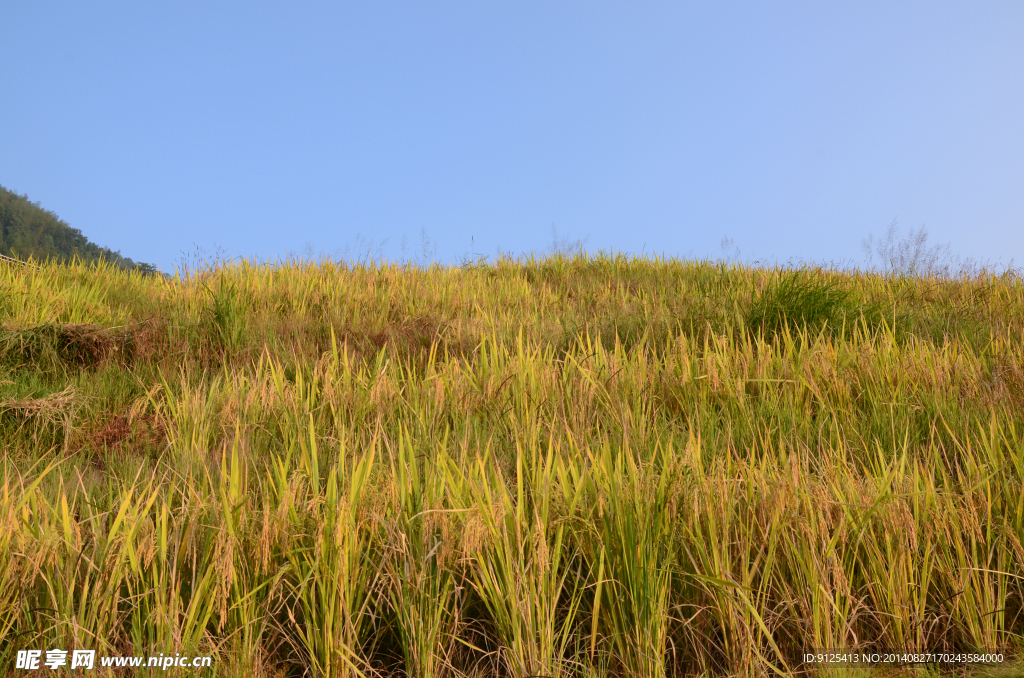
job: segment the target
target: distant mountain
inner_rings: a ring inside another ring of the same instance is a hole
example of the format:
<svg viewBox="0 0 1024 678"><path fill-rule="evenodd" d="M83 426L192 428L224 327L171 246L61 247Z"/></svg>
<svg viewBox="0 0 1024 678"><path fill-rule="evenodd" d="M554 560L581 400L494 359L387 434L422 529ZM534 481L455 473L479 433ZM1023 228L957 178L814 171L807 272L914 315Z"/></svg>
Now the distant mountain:
<svg viewBox="0 0 1024 678"><path fill-rule="evenodd" d="M31 257L38 262L53 259L67 261L76 256L83 261L89 263L102 259L125 269L136 269L147 273L157 271L154 265L143 263L137 263L115 251L97 245L89 241L80 230L73 228L50 211L44 209L37 203L33 203L24 195L19 195L0 186L0 254L25 260Z"/></svg>

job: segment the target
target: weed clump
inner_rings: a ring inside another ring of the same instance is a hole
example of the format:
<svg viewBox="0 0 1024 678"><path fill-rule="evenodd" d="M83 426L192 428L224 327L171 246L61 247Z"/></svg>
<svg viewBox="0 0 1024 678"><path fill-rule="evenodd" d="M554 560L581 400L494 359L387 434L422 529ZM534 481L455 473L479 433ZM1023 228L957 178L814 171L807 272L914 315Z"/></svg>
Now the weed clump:
<svg viewBox="0 0 1024 678"><path fill-rule="evenodd" d="M206 287L211 297L209 312L209 331L215 345L223 351L232 352L237 350L243 343L246 331L244 311L236 286L228 282L221 275L215 288Z"/></svg>
<svg viewBox="0 0 1024 678"><path fill-rule="evenodd" d="M760 332L764 338L773 341L786 332L793 333L803 330L815 334L825 331L831 333L841 329L848 321L856 319L865 308L854 293L830 281L805 271L787 271L770 281L763 291L755 297L746 315L746 326L753 332Z"/></svg>

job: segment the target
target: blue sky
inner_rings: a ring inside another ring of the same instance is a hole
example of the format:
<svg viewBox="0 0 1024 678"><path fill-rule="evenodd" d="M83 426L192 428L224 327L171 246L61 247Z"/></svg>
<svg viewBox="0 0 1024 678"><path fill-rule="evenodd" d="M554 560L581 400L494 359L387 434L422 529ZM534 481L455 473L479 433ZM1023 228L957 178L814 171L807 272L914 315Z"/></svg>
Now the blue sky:
<svg viewBox="0 0 1024 678"><path fill-rule="evenodd" d="M1024 256L1024 2L611 3L607 2L59 3L39 1L0 4L0 184L38 201L100 244L168 270L196 245L262 259L307 252L356 253L373 243L387 257L417 256L424 231L438 260L453 262L466 253L542 251L552 242L552 230L586 240L587 248L691 257L720 257L722 237L730 237L746 259L859 260L861 239L897 218L904 229L926 224L933 239L964 255L1006 263Z"/></svg>

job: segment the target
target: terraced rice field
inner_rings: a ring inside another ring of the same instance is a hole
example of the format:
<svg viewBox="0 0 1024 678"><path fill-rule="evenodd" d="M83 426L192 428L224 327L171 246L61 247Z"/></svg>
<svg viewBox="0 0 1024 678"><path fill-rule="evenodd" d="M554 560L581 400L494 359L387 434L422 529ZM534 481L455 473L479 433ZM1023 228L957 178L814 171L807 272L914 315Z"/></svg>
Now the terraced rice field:
<svg viewBox="0 0 1024 678"><path fill-rule="evenodd" d="M27 648L95 649L101 654L213 656L209 676L634 676L839 674L800 660L815 648L1004 652L1003 676L1024 643L1024 283L1012 274L949 280L808 269L796 271L611 256L555 257L425 269L370 263L229 264L170 278L78 266L0 267L0 443L4 470L0 498L0 666L13 671L15 652ZM948 665L841 673L925 675Z"/></svg>

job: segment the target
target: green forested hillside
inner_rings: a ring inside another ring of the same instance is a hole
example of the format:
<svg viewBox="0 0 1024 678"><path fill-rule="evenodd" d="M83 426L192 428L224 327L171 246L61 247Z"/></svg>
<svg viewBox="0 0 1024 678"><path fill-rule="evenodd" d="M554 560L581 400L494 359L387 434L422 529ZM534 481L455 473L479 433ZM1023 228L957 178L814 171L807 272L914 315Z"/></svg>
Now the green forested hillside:
<svg viewBox="0 0 1024 678"><path fill-rule="evenodd" d="M137 263L115 251L101 247L91 242L77 229L71 227L53 213L30 201L27 196L16 194L0 185L0 254L24 260L31 258L37 261L43 261L48 259L69 260L76 256L87 263L103 259L125 269L139 269L149 273L156 269L152 264Z"/></svg>

